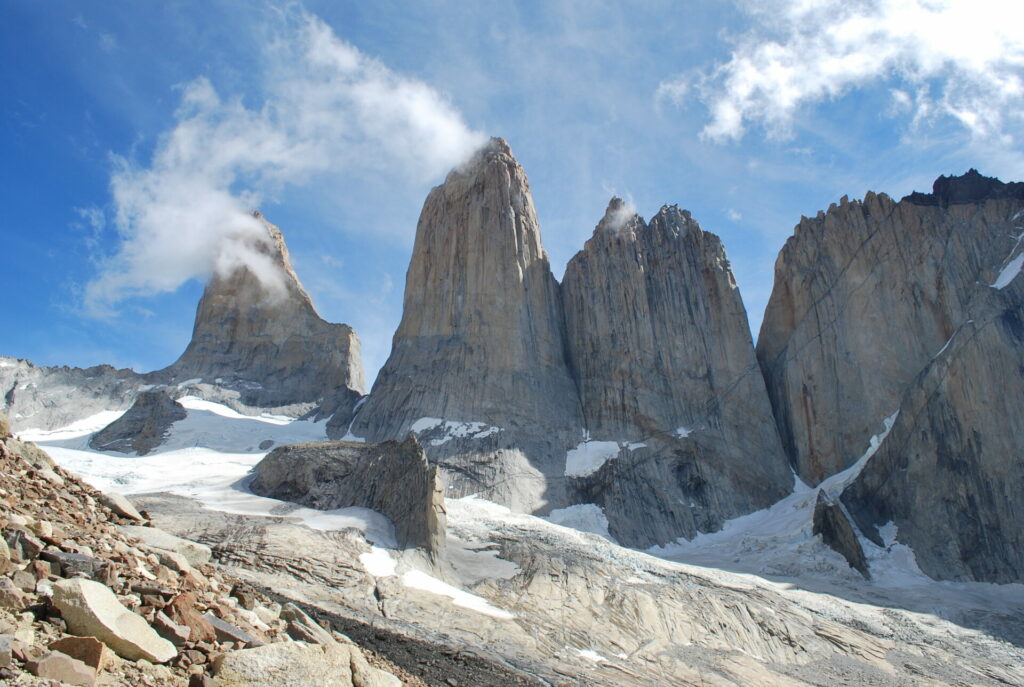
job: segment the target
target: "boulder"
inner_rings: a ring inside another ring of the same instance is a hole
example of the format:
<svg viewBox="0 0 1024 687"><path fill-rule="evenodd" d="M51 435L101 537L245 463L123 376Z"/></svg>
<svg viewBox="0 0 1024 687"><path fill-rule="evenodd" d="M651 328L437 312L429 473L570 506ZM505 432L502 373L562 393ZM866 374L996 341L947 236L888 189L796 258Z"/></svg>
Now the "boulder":
<svg viewBox="0 0 1024 687"><path fill-rule="evenodd" d="M79 660L58 651L52 651L35 660L28 662L27 667L29 671L41 678L55 680L68 685L75 685L83 687L93 687L96 680L96 670Z"/></svg>
<svg viewBox="0 0 1024 687"><path fill-rule="evenodd" d="M143 517L125 496L114 492L99 492L97 497L100 502L121 517L126 518L140 522L144 521Z"/></svg>
<svg viewBox="0 0 1024 687"><path fill-rule="evenodd" d="M222 654L214 660L213 667L218 687L400 687L402 683L394 675L369 667L357 646L349 644L314 645L298 642L283 642Z"/></svg>
<svg viewBox="0 0 1024 687"><path fill-rule="evenodd" d="M110 650L101 642L93 637L84 637L68 636L50 643L48 648L54 651L58 651L82 662L99 672L105 669L112 659Z"/></svg>
<svg viewBox="0 0 1024 687"><path fill-rule="evenodd" d="M389 441L373 444L340 441L297 444L278 447L256 465L250 488L256 494L301 504L315 509L326 510L355 506L372 509L388 517L394 525L399 547L421 548L437 560L443 553L445 542L445 523L444 496L438 468L428 463L423 449L414 436L401 442Z"/></svg>
<svg viewBox="0 0 1024 687"><path fill-rule="evenodd" d="M147 548L173 552L183 555L190 565L197 566L209 563L212 557L212 551L210 547L203 544L178 537L156 527L147 527L131 525L123 525L118 528L128 536L139 539Z"/></svg>
<svg viewBox="0 0 1024 687"><path fill-rule="evenodd" d="M53 604L60 612L68 627L69 632L79 635L96 637L123 658L131 660L143 659L156 663L166 662L177 654L175 647L156 633L142 617L133 613L121 605L111 590L98 582L77 578L58 582L54 585Z"/></svg>

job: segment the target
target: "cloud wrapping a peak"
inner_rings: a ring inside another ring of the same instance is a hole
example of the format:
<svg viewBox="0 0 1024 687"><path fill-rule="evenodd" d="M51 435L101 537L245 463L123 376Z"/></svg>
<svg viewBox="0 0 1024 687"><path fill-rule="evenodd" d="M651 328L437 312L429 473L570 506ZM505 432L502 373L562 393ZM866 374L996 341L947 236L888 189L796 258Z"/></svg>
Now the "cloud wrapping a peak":
<svg viewBox="0 0 1024 687"><path fill-rule="evenodd" d="M1002 0L748 0L741 2L755 27L738 37L730 59L709 70L697 70L661 84L657 96L682 104L694 95L708 106L711 118L701 134L714 141L740 140L751 123L760 122L772 137L789 137L800 107L841 97L852 89L880 82L906 83L911 89L898 89L899 110L912 113L914 125L939 117L952 117L976 137L997 138L1006 143L1016 143L1013 133L1021 127L1024 85L1024 4Z"/></svg>
<svg viewBox="0 0 1024 687"><path fill-rule="evenodd" d="M121 240L114 254L101 261L99 274L84 288L86 310L96 315L109 314L123 299L173 291L189 279L205 279L215 273L225 274L242 265L251 268L270 291L281 285L281 274L254 245L269 240L261 223L249 213L265 197L320 173L359 173L371 170L422 184L447 172L487 141L486 136L467 127L458 111L428 84L397 74L338 38L326 24L309 14L298 10L280 15L282 22L266 48L259 107L246 106L241 97L223 98L209 80L201 77L183 87L174 128L161 137L147 166L116 157L110 184L114 222Z"/></svg>

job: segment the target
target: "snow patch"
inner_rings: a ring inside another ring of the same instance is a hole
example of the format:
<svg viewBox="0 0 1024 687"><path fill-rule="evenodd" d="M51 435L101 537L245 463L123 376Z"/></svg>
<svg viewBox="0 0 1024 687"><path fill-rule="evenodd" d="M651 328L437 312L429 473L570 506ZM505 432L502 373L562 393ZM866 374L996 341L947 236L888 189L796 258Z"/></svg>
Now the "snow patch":
<svg viewBox="0 0 1024 687"><path fill-rule="evenodd" d="M1018 275L1024 267L1024 253L1020 253L1014 258L1004 267L995 281L991 286L998 289L1002 289L1009 285Z"/></svg>
<svg viewBox="0 0 1024 687"><path fill-rule="evenodd" d="M418 570L410 570L402 575L401 580L406 587L416 589L440 596L447 596L454 605L499 619L510 620L516 616L491 604L481 597L466 592Z"/></svg>
<svg viewBox="0 0 1024 687"><path fill-rule="evenodd" d="M608 520L600 506L592 504L579 504L560 509L552 510L544 519L553 524L599 535L609 541L616 543L609 533L608 528Z"/></svg>
<svg viewBox="0 0 1024 687"><path fill-rule="evenodd" d="M579 657L595 662L608 662L608 659L595 651L591 649L576 649L577 653Z"/></svg>
<svg viewBox="0 0 1024 687"><path fill-rule="evenodd" d="M645 442L634 442L626 444L625 448L630 451L634 451L640 448L648 447Z"/></svg>
<svg viewBox="0 0 1024 687"><path fill-rule="evenodd" d="M104 428L122 416L127 411L121 410L103 411L88 417L78 420L67 426L51 430L32 428L16 433L21 440L39 443L54 441L64 441L88 436Z"/></svg>
<svg viewBox="0 0 1024 687"><path fill-rule="evenodd" d="M411 425L410 430L418 434L439 431L439 436L430 436L429 443L434 446L440 446L455 438L463 438L482 439L501 431L500 427L492 426L482 422L447 421L439 418L425 417L417 420Z"/></svg>
<svg viewBox="0 0 1024 687"><path fill-rule="evenodd" d="M370 552L363 553L359 555L359 559L366 571L371 575L375 577L390 577L396 574L397 561L391 557L390 553L385 549L373 545Z"/></svg>
<svg viewBox="0 0 1024 687"><path fill-rule="evenodd" d="M677 437L682 438L686 438L690 435L691 430L683 426L679 426L681 427L676 428L675 433Z"/></svg>
<svg viewBox="0 0 1024 687"><path fill-rule="evenodd" d="M565 475L580 477L589 475L595 472L607 461L617 458L620 451L619 443L612 441L584 441L566 453L566 462Z"/></svg>

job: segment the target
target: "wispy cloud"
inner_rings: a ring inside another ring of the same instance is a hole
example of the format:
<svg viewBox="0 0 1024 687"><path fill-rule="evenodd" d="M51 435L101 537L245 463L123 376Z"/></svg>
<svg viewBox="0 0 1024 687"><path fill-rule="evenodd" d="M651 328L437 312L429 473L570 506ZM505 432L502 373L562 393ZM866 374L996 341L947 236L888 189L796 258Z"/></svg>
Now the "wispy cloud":
<svg viewBox="0 0 1024 687"><path fill-rule="evenodd" d="M683 105L694 98L705 102L711 116L702 134L717 141L742 138L750 124L760 123L771 136L787 138L802 107L841 97L853 89L884 83L894 85L892 113L909 116L914 125L951 117L977 138L993 138L1015 144L1024 109L1024 4L998 0L759 0L743 0L740 5L751 17L753 28L737 37L730 59L711 68L689 72L661 84L657 95Z"/></svg>
<svg viewBox="0 0 1024 687"><path fill-rule="evenodd" d="M433 179L461 161L486 139L466 125L457 110L430 85L398 74L337 37L322 20L296 9L279 15L280 24L266 50L258 92L223 97L211 82L202 77L184 86L174 128L160 138L149 162L141 164L117 157L111 181L115 223L121 239L115 254L102 261L99 275L85 287L85 307L95 314L107 313L125 298L173 291L186 281L245 264L263 273L269 286L275 277L261 269L262 259L253 242L266 241L264 229L248 212L287 185L304 183L319 173L350 174L372 170L419 182Z"/></svg>

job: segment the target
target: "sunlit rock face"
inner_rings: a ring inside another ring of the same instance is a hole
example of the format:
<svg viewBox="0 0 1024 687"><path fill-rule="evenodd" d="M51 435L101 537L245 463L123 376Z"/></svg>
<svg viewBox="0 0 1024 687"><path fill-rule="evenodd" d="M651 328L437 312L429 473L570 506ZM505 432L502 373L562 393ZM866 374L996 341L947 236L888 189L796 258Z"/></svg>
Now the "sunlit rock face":
<svg viewBox="0 0 1024 687"><path fill-rule="evenodd" d="M904 390L969 318L974 295L996 281L1023 232L1020 212L1024 205L1024 184L1005 184L972 172L960 177L938 179L934 194L914 194L897 202L883 194L868 193L862 202L844 200L813 218L803 218L777 258L774 287L758 338L757 351L784 445L791 461L801 478L812 485L851 465L864 453L870 437L882 431L882 421L898 408Z"/></svg>
<svg viewBox="0 0 1024 687"><path fill-rule="evenodd" d="M410 430L418 433L431 459L446 468L450 494L476 493L524 511L563 501L565 451L580 439L583 423L576 388L566 360L564 328L559 291L543 247L527 176L504 140L494 139L429 193L421 213L405 290L403 314L389 357L351 428L353 435L373 441L404 437Z"/></svg>
<svg viewBox="0 0 1024 687"><path fill-rule="evenodd" d="M241 404L259 407L273 407L316 402L340 393L350 398L349 406L355 404L365 387L358 337L349 325L328 323L319 316L293 269L281 231L256 212L256 216L267 236L250 240L252 253L264 257L269 275L259 274L243 262L225 274L215 274L208 283L198 306L192 338L184 353L173 365L151 375L157 380L173 384L196 380L239 392Z"/></svg>
<svg viewBox="0 0 1024 687"><path fill-rule="evenodd" d="M617 441L625 445L616 457L594 473L572 480L584 496L603 506L612 533L618 540L646 546L720 527L722 520L770 505L789 492L793 484L755 356L745 310L719 237L702 230L688 211L665 205L648 224L615 197L589 240L568 265L562 286L570 360L578 385L588 436L595 441Z"/></svg>

